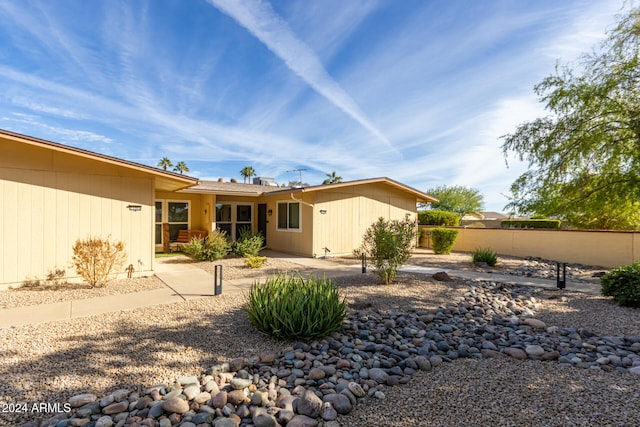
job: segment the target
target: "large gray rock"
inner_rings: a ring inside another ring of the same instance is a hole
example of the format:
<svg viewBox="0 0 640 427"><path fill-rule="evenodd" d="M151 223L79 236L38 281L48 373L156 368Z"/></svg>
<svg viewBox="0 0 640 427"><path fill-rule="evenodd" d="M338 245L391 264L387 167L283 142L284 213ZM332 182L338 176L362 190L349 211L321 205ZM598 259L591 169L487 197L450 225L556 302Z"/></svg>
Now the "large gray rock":
<svg viewBox="0 0 640 427"><path fill-rule="evenodd" d="M382 384L386 382L388 378L388 374L382 369L380 368L372 368L368 370L369 379L370 378L378 383Z"/></svg>
<svg viewBox="0 0 640 427"><path fill-rule="evenodd" d="M328 421L336 420L338 415L338 413L337 412L329 402L325 402L323 405L322 409L321 416L323 420Z"/></svg>
<svg viewBox="0 0 640 427"><path fill-rule="evenodd" d="M330 403L337 412L338 414L345 415L352 411L352 406L350 401L348 397L343 394L329 394L324 397L323 401Z"/></svg>
<svg viewBox="0 0 640 427"><path fill-rule="evenodd" d="M312 418L316 418L320 416L321 411L323 402L314 392L310 390L306 390L301 397L297 400L297 410L298 414L305 415Z"/></svg>
<svg viewBox="0 0 640 427"><path fill-rule="evenodd" d="M287 427L314 427L318 425L318 421L316 419L303 415L296 415L287 423Z"/></svg>
<svg viewBox="0 0 640 427"><path fill-rule="evenodd" d="M276 427L280 425L274 416L267 413L260 413L252 418L253 423L255 427Z"/></svg>

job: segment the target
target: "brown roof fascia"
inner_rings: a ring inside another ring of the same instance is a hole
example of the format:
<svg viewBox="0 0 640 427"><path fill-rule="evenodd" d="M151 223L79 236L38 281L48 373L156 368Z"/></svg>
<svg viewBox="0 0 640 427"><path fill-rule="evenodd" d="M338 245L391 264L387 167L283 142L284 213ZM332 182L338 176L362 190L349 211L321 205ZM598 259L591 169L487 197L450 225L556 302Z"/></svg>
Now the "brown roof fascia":
<svg viewBox="0 0 640 427"><path fill-rule="evenodd" d="M172 172L130 161L125 160L118 158L101 154L87 150L74 147L42 139L21 134L2 129L0 129L0 135L32 145L45 147L57 151L104 162L137 170L162 176L164 178L170 178L181 181L187 186L191 186L196 184L198 180L195 178Z"/></svg>

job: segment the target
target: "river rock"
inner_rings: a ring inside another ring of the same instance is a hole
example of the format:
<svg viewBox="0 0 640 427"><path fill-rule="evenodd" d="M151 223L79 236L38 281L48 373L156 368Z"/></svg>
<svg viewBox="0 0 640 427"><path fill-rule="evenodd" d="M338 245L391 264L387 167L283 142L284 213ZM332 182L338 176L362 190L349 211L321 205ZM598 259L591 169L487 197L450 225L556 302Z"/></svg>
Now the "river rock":
<svg viewBox="0 0 640 427"><path fill-rule="evenodd" d="M80 407L88 403L93 402L97 400L97 396L95 394L85 393L86 394L82 394L74 396L69 399L69 403L73 409L74 408Z"/></svg>
<svg viewBox="0 0 640 427"><path fill-rule="evenodd" d="M316 418L320 415L322 407L323 402L314 392L310 390L306 390L298 400L297 403L297 410L298 414L305 415L312 418Z"/></svg>
<svg viewBox="0 0 640 427"><path fill-rule="evenodd" d="M166 412L173 413L183 414L189 410L189 406L188 402L178 397L171 397L171 398L164 400L162 404L162 407Z"/></svg>
<svg viewBox="0 0 640 427"><path fill-rule="evenodd" d="M328 421L336 420L338 416L337 412L329 402L325 402L322 407L321 416L323 420Z"/></svg>
<svg viewBox="0 0 640 427"><path fill-rule="evenodd" d="M532 318L525 318L522 323L537 329L546 329L546 324L542 321L538 319Z"/></svg>
<svg viewBox="0 0 640 427"><path fill-rule="evenodd" d="M285 425L288 427L314 427L318 425L318 421L314 418L304 415L296 415Z"/></svg>
<svg viewBox="0 0 640 427"><path fill-rule="evenodd" d="M330 403L336 411L339 414L343 415L347 414L352 411L352 406L350 401L348 397L343 394L329 394L324 397L324 401Z"/></svg>
<svg viewBox="0 0 640 427"><path fill-rule="evenodd" d="M371 379L381 384L386 383L387 379L388 379L388 375L383 369L379 368L373 368L368 370L368 374Z"/></svg>
<svg viewBox="0 0 640 427"><path fill-rule="evenodd" d="M527 345L525 349L525 351L528 355L538 357L542 356L545 352L543 348L541 346L537 345Z"/></svg>
<svg viewBox="0 0 640 427"><path fill-rule="evenodd" d="M114 425L113 420L110 416L106 415L97 419L95 423L95 427L110 427Z"/></svg>
<svg viewBox="0 0 640 427"><path fill-rule="evenodd" d="M129 407L129 403L127 401L124 401L115 403L103 408L102 411L105 414L109 415L127 411Z"/></svg>
<svg viewBox="0 0 640 427"><path fill-rule="evenodd" d="M526 353L524 350L517 348L513 348L509 347L504 349L503 352L508 355L516 359L520 360L524 360L528 358Z"/></svg>
<svg viewBox="0 0 640 427"><path fill-rule="evenodd" d="M228 399L228 395L226 391L220 391L212 397L211 401L211 405L215 408L220 409L224 407L227 403Z"/></svg>

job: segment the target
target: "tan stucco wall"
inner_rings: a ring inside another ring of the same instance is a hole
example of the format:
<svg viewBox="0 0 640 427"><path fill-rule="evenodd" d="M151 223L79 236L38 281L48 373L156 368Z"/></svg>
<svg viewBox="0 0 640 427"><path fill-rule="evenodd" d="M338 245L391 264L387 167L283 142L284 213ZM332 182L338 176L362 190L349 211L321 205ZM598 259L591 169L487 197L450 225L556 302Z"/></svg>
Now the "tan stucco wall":
<svg viewBox="0 0 640 427"><path fill-rule="evenodd" d="M317 192L316 199L313 256L325 256L324 247L330 249L329 256L351 254L362 242L362 238L367 228L380 217L401 220L408 214L412 219L416 219L416 199L404 192L382 184L372 184L363 186L345 187ZM320 214L320 210L326 210L326 214Z"/></svg>
<svg viewBox="0 0 640 427"><path fill-rule="evenodd" d="M267 203L267 210L272 210L272 215L267 217L267 245L270 249L298 255L312 256L313 232L314 226L313 219L314 213L312 207L307 204L314 204L314 193L296 193L293 197L306 203L301 203L301 227L299 231L277 229L277 202L290 202L294 201L289 194L268 195L260 197L256 202L256 214L255 218L257 218L257 203Z"/></svg>
<svg viewBox="0 0 640 427"><path fill-rule="evenodd" d="M457 228L459 233L452 250L462 252L471 252L479 248L490 248L499 254L523 257L532 256L551 260L612 268L630 264L640 260L640 232L594 231L553 230Z"/></svg>
<svg viewBox="0 0 640 427"><path fill-rule="evenodd" d="M125 242L128 256L127 265L131 263L138 270L138 260L142 261L145 270L151 270L153 263L153 178L141 173L131 173L115 166L107 167L85 160L77 163L77 168L85 173L71 172L74 168L71 156L30 148L18 151L15 147L0 141L2 152L0 160L0 284L20 283L26 279L43 278L55 268L65 269L69 278L77 275L70 265L73 245L76 239L92 236L111 237ZM142 206L142 211L134 212L127 208L129 204ZM95 168L87 167L86 163L94 163Z"/></svg>
<svg viewBox="0 0 640 427"><path fill-rule="evenodd" d="M211 195L204 195L175 192L155 191L155 200L182 201L190 201L189 220L191 229L195 229L211 231L215 217L215 196Z"/></svg>

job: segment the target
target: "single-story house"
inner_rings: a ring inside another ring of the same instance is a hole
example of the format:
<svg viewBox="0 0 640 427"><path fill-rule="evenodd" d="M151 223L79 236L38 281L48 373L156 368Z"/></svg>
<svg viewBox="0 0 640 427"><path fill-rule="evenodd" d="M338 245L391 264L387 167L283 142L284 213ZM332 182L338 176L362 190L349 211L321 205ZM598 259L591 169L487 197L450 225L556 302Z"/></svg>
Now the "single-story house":
<svg viewBox="0 0 640 427"><path fill-rule="evenodd" d="M461 218L460 225L463 226L474 226L480 223L485 227L490 228L501 228L501 221L505 219L509 219L512 217L510 216L499 212L488 211L484 212L479 212L475 214L469 214L465 215Z"/></svg>
<svg viewBox="0 0 640 427"><path fill-rule="evenodd" d="M67 277L76 276L71 266L72 246L77 239L92 236L111 237L125 243L129 263L137 270L153 270L154 253L166 248L166 234L162 232L168 228L169 239L174 240L181 229L224 230L234 239L243 227L262 232L268 247L274 250L311 257L350 254L360 243L365 230L379 217L402 219L407 215L416 218L416 203L436 200L427 194L388 178L377 178L301 188L283 188L275 186L216 181L204 181L156 168L0 129L0 285L18 284L28 279L45 278L49 272L59 268L67 270Z"/></svg>

